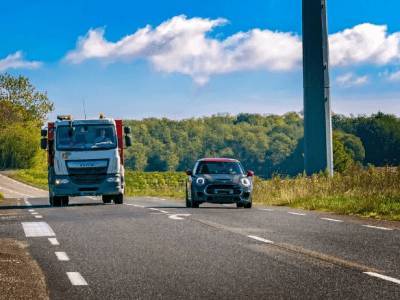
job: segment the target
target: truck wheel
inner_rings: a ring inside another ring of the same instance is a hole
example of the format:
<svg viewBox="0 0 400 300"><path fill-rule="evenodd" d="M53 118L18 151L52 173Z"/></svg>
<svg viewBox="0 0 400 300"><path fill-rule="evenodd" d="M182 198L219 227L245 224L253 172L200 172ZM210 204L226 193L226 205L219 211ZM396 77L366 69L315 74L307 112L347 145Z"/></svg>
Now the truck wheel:
<svg viewBox="0 0 400 300"><path fill-rule="evenodd" d="M104 204L108 204L112 202L110 201L112 200L110 196L108 195L102 195L102 200Z"/></svg>
<svg viewBox="0 0 400 300"><path fill-rule="evenodd" d="M199 208L200 203L192 199L191 204L193 205L190 207L195 208Z"/></svg>
<svg viewBox="0 0 400 300"><path fill-rule="evenodd" d="M50 195L49 196L49 202L50 206L53 206L54 201L54 197Z"/></svg>
<svg viewBox="0 0 400 300"><path fill-rule="evenodd" d="M241 202L237 202L236 204L237 208L241 208L245 205Z"/></svg>
<svg viewBox="0 0 400 300"><path fill-rule="evenodd" d="M119 194L115 196L114 197L114 203L117 204L123 204L123 194Z"/></svg>

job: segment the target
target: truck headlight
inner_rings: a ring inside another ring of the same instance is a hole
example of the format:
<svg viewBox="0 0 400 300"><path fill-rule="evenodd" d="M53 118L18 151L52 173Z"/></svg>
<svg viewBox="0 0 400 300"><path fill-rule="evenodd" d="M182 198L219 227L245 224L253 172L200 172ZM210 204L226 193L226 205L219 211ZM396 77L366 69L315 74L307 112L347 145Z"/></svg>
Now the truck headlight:
<svg viewBox="0 0 400 300"><path fill-rule="evenodd" d="M56 185L67 184L69 183L69 180L67 179L56 179L55 182Z"/></svg>
<svg viewBox="0 0 400 300"><path fill-rule="evenodd" d="M241 178L241 184L246 187L250 187L251 185L251 181L247 178Z"/></svg>
<svg viewBox="0 0 400 300"><path fill-rule="evenodd" d="M107 182L112 183L118 183L120 182L120 178L118 177L109 177L108 179L107 177Z"/></svg>
<svg viewBox="0 0 400 300"><path fill-rule="evenodd" d="M204 185L205 183L205 179L202 177L200 177L196 179L196 184L200 186Z"/></svg>

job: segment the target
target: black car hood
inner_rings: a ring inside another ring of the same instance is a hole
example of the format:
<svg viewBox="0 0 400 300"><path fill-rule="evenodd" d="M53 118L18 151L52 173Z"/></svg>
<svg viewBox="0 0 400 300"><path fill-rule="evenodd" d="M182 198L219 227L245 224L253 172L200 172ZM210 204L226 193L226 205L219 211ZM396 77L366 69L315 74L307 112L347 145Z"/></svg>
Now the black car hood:
<svg viewBox="0 0 400 300"><path fill-rule="evenodd" d="M208 183L239 183L240 179L241 178L245 176L243 175L239 175L221 174L203 174L205 175L200 175L205 178Z"/></svg>

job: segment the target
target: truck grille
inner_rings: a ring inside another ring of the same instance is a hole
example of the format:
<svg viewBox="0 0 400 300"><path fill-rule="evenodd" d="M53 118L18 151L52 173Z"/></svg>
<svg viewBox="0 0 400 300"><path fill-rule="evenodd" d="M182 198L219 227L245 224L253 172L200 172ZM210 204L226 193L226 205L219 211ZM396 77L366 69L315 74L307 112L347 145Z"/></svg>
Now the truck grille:
<svg viewBox="0 0 400 300"><path fill-rule="evenodd" d="M242 191L240 186L239 185L231 184L211 184L206 187L206 193L212 195L240 195Z"/></svg>
<svg viewBox="0 0 400 300"><path fill-rule="evenodd" d="M99 168L68 168L68 172L71 179L74 184L81 185L85 185L100 184L106 179L107 173L107 167L101 167Z"/></svg>

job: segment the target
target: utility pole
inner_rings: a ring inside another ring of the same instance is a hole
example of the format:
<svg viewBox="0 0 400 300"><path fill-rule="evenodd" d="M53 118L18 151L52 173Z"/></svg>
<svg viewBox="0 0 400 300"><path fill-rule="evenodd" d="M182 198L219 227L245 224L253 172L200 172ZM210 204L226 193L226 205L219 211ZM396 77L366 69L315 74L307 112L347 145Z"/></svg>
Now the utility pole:
<svg viewBox="0 0 400 300"><path fill-rule="evenodd" d="M333 175L332 123L331 118L330 95L329 70L329 54L327 24L327 9L326 0L302 0L303 42L303 74L304 96L304 132L305 170L308 176L321 171L328 171L329 175Z"/></svg>

